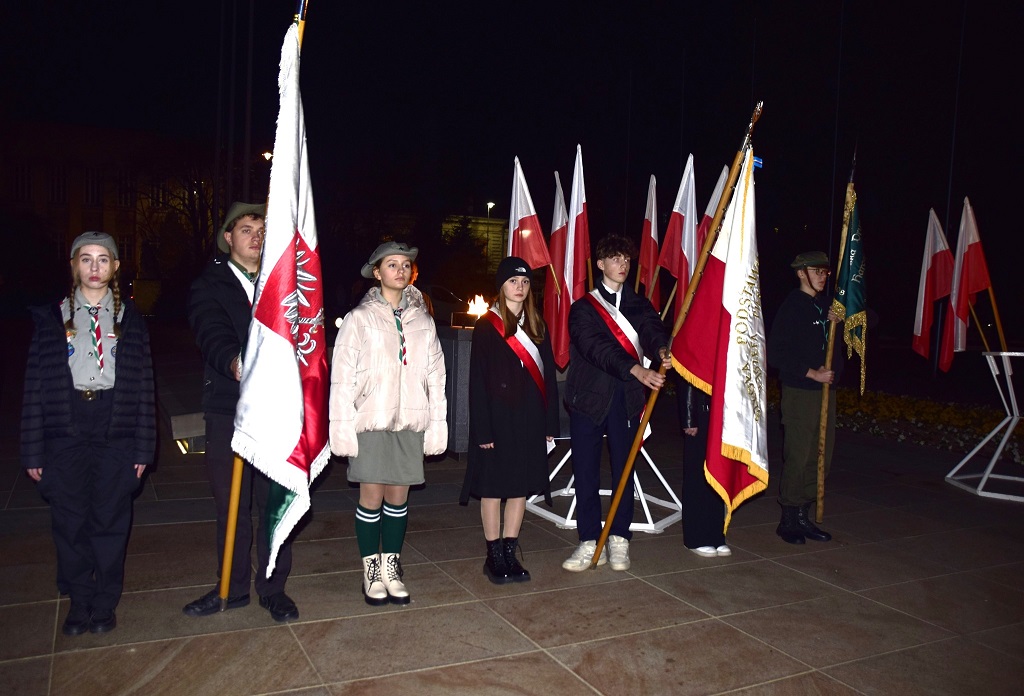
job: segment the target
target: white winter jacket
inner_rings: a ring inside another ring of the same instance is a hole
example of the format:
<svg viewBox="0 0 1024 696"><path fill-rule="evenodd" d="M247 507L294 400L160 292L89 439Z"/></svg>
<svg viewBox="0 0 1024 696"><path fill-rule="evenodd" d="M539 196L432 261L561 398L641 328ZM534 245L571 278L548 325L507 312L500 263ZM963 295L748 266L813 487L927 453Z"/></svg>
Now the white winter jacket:
<svg viewBox="0 0 1024 696"><path fill-rule="evenodd" d="M424 455L442 454L446 449L448 437L445 389L446 371L441 347L433 319L426 310L421 293L411 285L403 291L408 307L403 311L402 322L406 345L406 365L399 360L400 343L393 310L381 294L379 286L372 288L342 322L333 352L330 397L330 443L332 452L339 456L358 456L357 433L376 431L407 431L424 432Z"/></svg>

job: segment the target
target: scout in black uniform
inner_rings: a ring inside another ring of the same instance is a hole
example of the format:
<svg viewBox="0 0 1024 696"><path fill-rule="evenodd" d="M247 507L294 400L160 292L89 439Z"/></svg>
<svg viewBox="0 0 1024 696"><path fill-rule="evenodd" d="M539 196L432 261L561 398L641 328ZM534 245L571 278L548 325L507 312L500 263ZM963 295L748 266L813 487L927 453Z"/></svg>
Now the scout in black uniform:
<svg viewBox="0 0 1024 696"><path fill-rule="evenodd" d="M117 276L119 265L117 245L109 234L89 231L75 239L71 248L72 293L60 303L33 309L35 327L28 355L21 426L21 462L50 504L60 580L68 589L72 605L61 629L65 635L108 632L116 627L115 611L123 590L125 552L131 524L132 496L147 465L153 462L155 447L155 414L153 377L148 334L141 315L130 300L121 297Z"/></svg>
<svg viewBox="0 0 1024 696"><path fill-rule="evenodd" d="M825 253L817 251L799 254L791 264L800 285L789 294L777 312L768 340L767 356L769 364L778 369L781 381L781 412L784 431L784 461L778 497L783 513L776 533L787 543L804 544L806 539L829 542L831 535L817 527L810 519L810 508L816 499L817 460L823 384L831 384L841 373L844 360L838 344L833 353L833 370L825 369L828 321L837 319L829 308L829 300L824 292L829 274L829 259ZM834 438L836 393L830 389L826 426L825 471L826 477L830 466Z"/></svg>

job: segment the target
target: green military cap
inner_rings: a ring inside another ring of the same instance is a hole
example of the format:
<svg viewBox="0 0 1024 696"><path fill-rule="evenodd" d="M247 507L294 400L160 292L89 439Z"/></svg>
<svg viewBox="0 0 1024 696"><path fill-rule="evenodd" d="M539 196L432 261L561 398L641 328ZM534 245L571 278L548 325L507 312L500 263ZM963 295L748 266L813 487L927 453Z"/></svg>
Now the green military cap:
<svg viewBox="0 0 1024 696"><path fill-rule="evenodd" d="M829 258L824 252L818 251L811 251L798 254L791 264L791 268L798 270L810 267L818 267L829 268Z"/></svg>

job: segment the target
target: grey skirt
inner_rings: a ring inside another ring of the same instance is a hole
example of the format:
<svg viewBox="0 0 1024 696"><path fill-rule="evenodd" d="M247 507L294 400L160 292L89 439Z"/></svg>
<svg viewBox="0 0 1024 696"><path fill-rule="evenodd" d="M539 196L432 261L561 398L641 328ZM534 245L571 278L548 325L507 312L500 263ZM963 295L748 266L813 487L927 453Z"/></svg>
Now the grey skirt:
<svg viewBox="0 0 1024 696"><path fill-rule="evenodd" d="M376 431L357 433L359 454L348 459L347 479L352 483L374 483L390 485L415 485L424 483L423 453L424 449L424 433L411 431Z"/></svg>

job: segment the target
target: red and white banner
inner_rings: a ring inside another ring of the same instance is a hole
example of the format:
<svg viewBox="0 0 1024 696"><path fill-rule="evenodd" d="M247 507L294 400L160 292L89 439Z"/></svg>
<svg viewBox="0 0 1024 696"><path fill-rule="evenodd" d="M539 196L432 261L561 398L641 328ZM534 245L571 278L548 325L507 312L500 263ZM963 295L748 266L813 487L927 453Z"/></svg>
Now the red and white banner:
<svg viewBox="0 0 1024 696"><path fill-rule="evenodd" d="M569 361L569 344L568 323L569 309L572 301L569 294L569 282L565 265L568 222L564 198L558 173L554 172L556 184L554 208L549 245L549 253L554 268L546 274L544 301L544 315L551 341L555 362L559 369L565 369Z"/></svg>
<svg viewBox="0 0 1024 696"><path fill-rule="evenodd" d="M696 228L697 220L695 200L694 171L693 157L691 153L688 158L669 220L658 263L676 278L677 283L675 295L674 316L678 316L697 260Z"/></svg>
<svg viewBox="0 0 1024 696"><path fill-rule="evenodd" d="M718 209L724 189L728 178L729 168L726 164L723 169L717 182L704 214L697 228L696 235L696 247L698 255L702 249L705 241L710 230L710 226Z"/></svg>
<svg viewBox="0 0 1024 696"><path fill-rule="evenodd" d="M551 261L538 218L518 157L515 157L514 174L510 210L508 255L522 258L534 269L550 265Z"/></svg>
<svg viewBox="0 0 1024 696"><path fill-rule="evenodd" d="M652 174L650 180L637 269L639 281L645 288L644 296L650 295L653 306L660 311L661 306L660 287L660 281L656 280L658 267L659 239L657 225L656 178ZM652 282L654 286L653 295L651 292Z"/></svg>
<svg viewBox="0 0 1024 696"><path fill-rule="evenodd" d="M266 217L266 236L244 360L232 448L285 490L272 491L267 512L272 523L269 574L274 570L278 550L310 506L309 485L322 471L329 458L327 396L329 384L324 326L322 274L308 164L303 110L299 86L299 46L297 25L289 27L282 49L279 80L280 102Z"/></svg>
<svg viewBox="0 0 1024 696"><path fill-rule="evenodd" d="M675 368L690 382L712 396L705 467L706 479L725 501L727 509L725 524L727 529L733 511L740 503L766 488L768 479L766 383L766 342L760 294L756 233L752 149L747 149L734 195L683 326L672 342L672 358Z"/></svg>
<svg viewBox="0 0 1024 696"><path fill-rule="evenodd" d="M953 272L953 281L950 294L950 307L951 311L947 313L940 353L939 367L947 372L951 365L953 352L963 352L966 348L966 338L967 328L970 317L970 306L974 305L976 293L989 288L991 284L975 217L969 201L965 196Z"/></svg>
<svg viewBox="0 0 1024 696"><path fill-rule="evenodd" d="M954 258L934 209L930 209L923 260L921 270L912 344L913 350L927 359L930 353L931 332L935 302L950 294L953 274Z"/></svg>
<svg viewBox="0 0 1024 696"><path fill-rule="evenodd" d="M588 290L587 270L591 254L586 196L584 180L581 148L578 144L576 154L568 220L568 227L566 243L565 271L570 277L569 289L570 297L573 302L581 298Z"/></svg>

